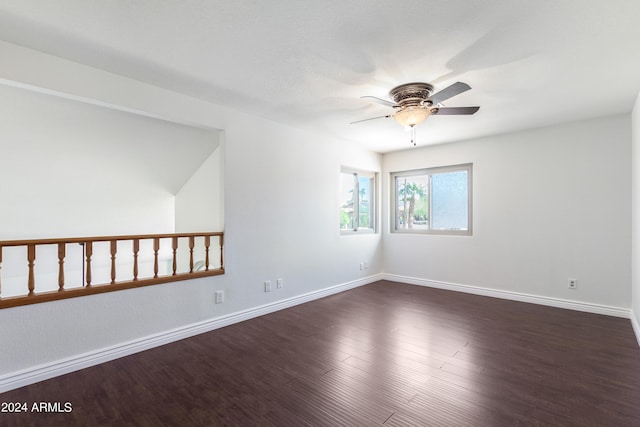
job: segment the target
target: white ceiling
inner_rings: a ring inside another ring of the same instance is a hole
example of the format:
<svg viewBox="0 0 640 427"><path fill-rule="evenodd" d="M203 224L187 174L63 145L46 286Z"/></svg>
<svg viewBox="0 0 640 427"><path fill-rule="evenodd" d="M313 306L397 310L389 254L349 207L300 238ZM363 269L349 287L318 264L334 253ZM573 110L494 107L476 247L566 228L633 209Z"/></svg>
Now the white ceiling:
<svg viewBox="0 0 640 427"><path fill-rule="evenodd" d="M385 98L390 89L399 84L417 81L430 82L439 90L459 80L468 83L473 89L447 101L446 106L482 106L475 116L433 116L417 128L418 146L463 139L630 111L640 87L640 1L631 0L405 0L401 1L331 0L312 2L297 0L100 0L3 0L0 4L0 39L160 86L283 123L359 143L379 152L410 148L409 134L390 118L349 125L352 121L387 114L392 109L360 99L364 94Z"/></svg>

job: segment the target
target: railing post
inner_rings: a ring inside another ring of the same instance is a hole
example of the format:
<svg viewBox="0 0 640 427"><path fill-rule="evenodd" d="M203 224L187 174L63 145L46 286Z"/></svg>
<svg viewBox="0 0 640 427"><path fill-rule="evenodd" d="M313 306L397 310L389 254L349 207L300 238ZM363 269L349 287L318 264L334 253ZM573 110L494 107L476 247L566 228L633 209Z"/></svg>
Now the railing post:
<svg viewBox="0 0 640 427"><path fill-rule="evenodd" d="M28 285L29 295L33 295L35 290L35 285L34 264L36 256L36 248L35 244L28 244L27 247L28 269Z"/></svg>
<svg viewBox="0 0 640 427"><path fill-rule="evenodd" d="M139 239L133 239L133 255L134 259L133 272L133 281L137 281L138 279L138 261L139 243Z"/></svg>
<svg viewBox="0 0 640 427"><path fill-rule="evenodd" d="M193 236L189 236L189 244L190 258L190 262L189 264L190 268L189 273L193 273L194 261L193 254L195 242L195 237Z"/></svg>
<svg viewBox="0 0 640 427"><path fill-rule="evenodd" d="M64 284L65 280L64 273L64 260L66 253L66 243L58 243L58 261L59 265L58 278L59 291L64 290Z"/></svg>
<svg viewBox="0 0 640 427"><path fill-rule="evenodd" d="M222 233L220 236L219 234L220 253L220 268L224 268L223 255L224 235Z"/></svg>
<svg viewBox="0 0 640 427"><path fill-rule="evenodd" d="M111 278L111 284L115 284L116 278L116 264L117 244L117 240L111 240L110 243L111 266L110 276Z"/></svg>
<svg viewBox="0 0 640 427"><path fill-rule="evenodd" d="M160 246L160 240L157 236L156 238L155 236L153 245L154 255L154 278L158 278L158 269L159 271L158 264L158 254Z"/></svg>
<svg viewBox="0 0 640 427"><path fill-rule="evenodd" d="M172 271L172 275L176 275L177 267L177 255L178 241L178 237L172 237L172 250L173 254Z"/></svg>
<svg viewBox="0 0 640 427"><path fill-rule="evenodd" d="M86 286L89 287L91 286L92 276L91 264L92 250L92 241L85 242L86 268Z"/></svg>
<svg viewBox="0 0 640 427"><path fill-rule="evenodd" d="M206 235L204 238L205 250L205 271L209 270L210 261L209 257L210 243L210 235Z"/></svg>

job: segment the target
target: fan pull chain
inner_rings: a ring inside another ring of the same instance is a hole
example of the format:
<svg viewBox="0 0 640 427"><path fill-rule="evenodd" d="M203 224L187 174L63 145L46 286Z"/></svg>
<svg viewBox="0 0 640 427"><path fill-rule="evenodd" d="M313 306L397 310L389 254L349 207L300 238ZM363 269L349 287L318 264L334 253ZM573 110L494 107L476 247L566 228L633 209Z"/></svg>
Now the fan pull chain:
<svg viewBox="0 0 640 427"><path fill-rule="evenodd" d="M416 142L415 140L416 138L416 134L415 125L412 125L411 128L411 143L415 146L416 146Z"/></svg>

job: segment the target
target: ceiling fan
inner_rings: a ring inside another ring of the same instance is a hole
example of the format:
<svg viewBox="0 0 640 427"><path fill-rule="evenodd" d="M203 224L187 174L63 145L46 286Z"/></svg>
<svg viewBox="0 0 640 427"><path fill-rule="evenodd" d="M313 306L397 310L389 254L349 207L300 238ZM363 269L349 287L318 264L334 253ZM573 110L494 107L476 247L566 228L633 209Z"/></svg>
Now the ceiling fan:
<svg viewBox="0 0 640 427"><path fill-rule="evenodd" d="M393 101L371 96L363 96L362 98L393 108L395 113L351 122L352 124L375 119L392 117L400 124L411 129L412 133L411 141L415 147L415 126L421 123L431 115L472 115L479 110L480 106L468 107L442 107L442 102L471 89L467 83L457 82L433 94L434 87L430 84L417 82L399 85L390 90L389 96Z"/></svg>

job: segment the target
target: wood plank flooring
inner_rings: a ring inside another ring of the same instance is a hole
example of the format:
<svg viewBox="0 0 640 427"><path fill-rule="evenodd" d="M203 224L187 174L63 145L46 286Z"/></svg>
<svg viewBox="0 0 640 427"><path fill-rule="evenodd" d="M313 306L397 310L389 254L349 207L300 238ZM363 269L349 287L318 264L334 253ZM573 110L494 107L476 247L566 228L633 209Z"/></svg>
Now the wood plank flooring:
<svg viewBox="0 0 640 427"><path fill-rule="evenodd" d="M383 281L177 342L0 395L0 402L71 402L72 413L0 413L0 425L36 426L404 426L640 426L640 351L628 320L396 283Z"/></svg>

